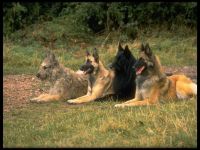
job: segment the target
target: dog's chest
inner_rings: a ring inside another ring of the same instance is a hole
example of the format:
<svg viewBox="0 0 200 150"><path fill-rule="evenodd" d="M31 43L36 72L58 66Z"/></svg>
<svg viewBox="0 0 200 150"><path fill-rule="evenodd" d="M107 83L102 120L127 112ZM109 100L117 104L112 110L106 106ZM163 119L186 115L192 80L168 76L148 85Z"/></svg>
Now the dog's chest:
<svg viewBox="0 0 200 150"><path fill-rule="evenodd" d="M152 88L156 83L158 80L158 78L156 77L146 78L148 77L139 76L141 77L137 77L136 80L137 90L138 94L144 98L148 98Z"/></svg>

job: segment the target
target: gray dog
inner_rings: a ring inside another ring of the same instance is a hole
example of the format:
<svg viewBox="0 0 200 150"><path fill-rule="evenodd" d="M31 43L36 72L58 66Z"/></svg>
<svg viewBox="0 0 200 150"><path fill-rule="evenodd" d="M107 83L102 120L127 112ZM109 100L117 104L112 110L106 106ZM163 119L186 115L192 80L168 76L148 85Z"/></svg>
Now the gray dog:
<svg viewBox="0 0 200 150"><path fill-rule="evenodd" d="M39 96L31 99L30 101L33 102L45 102L52 101L65 100L82 96L87 92L87 79L86 75L83 74L78 72L74 72L74 71L70 69L65 67L57 61L54 54L48 51L46 57L42 63L40 67L39 71L36 76L40 79L43 80L47 80L51 82L52 83L52 87L50 89L48 94L42 94Z"/></svg>

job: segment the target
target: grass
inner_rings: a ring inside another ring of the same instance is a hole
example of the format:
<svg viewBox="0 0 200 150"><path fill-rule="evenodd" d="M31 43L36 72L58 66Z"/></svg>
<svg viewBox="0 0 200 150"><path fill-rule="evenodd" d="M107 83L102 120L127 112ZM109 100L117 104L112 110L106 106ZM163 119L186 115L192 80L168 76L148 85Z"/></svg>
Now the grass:
<svg viewBox="0 0 200 150"><path fill-rule="evenodd" d="M66 102L58 102L43 104L30 104L25 108L13 110L5 114L4 113L3 132L4 141L2 146L7 147L197 147L197 122L195 104L196 106L196 99L194 99L181 102L171 103L149 107L140 107L120 109L112 107L117 103L116 101L94 102L79 106L67 105Z"/></svg>
<svg viewBox="0 0 200 150"><path fill-rule="evenodd" d="M151 37L147 39L151 47L155 54L157 54L160 58L162 65L169 66L185 66L190 66L195 65L196 67L197 61L197 45L193 44L195 40L195 36L193 35L182 40L178 38L165 38L164 36L160 37ZM3 60L4 65L3 74L18 74L25 73L32 74L37 72L38 68L41 63L45 53L44 50L47 49L40 45L36 47L32 46L24 46L13 43L4 43ZM95 47L101 47L98 45L88 45L84 48L81 48L80 43L68 49L60 48L54 48L53 51L56 55L59 61L66 66L76 70L79 68L80 64L84 64L84 57L86 48L87 49L91 51ZM99 49L100 57L104 64L106 65L112 62L117 49L116 42L108 43L105 47ZM138 56L138 51L139 47L138 46L142 40L137 39L135 42L126 42L129 46L133 54L137 58Z"/></svg>
<svg viewBox="0 0 200 150"><path fill-rule="evenodd" d="M101 102L94 102L83 105L67 105L66 102L57 102L42 104L29 104L25 107L18 109L13 108L11 111L3 113L3 147L197 147L197 130L196 97L191 100L164 104L158 106L146 107L124 108L126 109L114 108L114 104L119 103L111 99ZM108 34L96 35L85 34L79 30L74 30L75 26L70 24L65 20L59 19L40 24L36 24L14 33L10 39L4 39L3 48L3 74L35 74L45 54L44 50L48 48L53 50L59 62L70 68L77 70L84 61L85 49L91 50L95 47L99 48L100 58L106 66L111 63L116 52L119 38L119 34L112 31L105 46L101 48L100 47ZM138 57L138 51L141 41L147 41L152 49L160 58L162 65L171 66L197 66L197 61L196 30L192 30L181 26L172 31L164 30L158 30L157 28L147 29L148 33L144 33L141 28L138 38L134 41L127 41L122 44L128 44L134 56ZM52 40L56 41L52 46Z"/></svg>

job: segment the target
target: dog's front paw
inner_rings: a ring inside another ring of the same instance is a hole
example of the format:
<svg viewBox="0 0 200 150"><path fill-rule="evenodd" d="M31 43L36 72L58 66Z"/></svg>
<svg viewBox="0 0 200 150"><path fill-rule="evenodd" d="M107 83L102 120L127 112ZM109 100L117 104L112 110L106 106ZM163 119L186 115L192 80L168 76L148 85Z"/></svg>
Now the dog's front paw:
<svg viewBox="0 0 200 150"><path fill-rule="evenodd" d="M119 107L124 108L126 106L122 104L117 104L113 106L115 107Z"/></svg>
<svg viewBox="0 0 200 150"><path fill-rule="evenodd" d="M37 98L32 98L31 100L30 98L30 102L35 103L41 103L41 100Z"/></svg>
<svg viewBox="0 0 200 150"><path fill-rule="evenodd" d="M67 100L67 102L71 104L76 104L76 101L73 99Z"/></svg>

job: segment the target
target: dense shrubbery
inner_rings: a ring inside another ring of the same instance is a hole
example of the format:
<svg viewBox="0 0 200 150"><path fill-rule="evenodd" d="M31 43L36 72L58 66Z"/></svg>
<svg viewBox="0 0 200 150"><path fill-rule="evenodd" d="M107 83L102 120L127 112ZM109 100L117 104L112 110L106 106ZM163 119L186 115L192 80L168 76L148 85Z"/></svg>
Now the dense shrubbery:
<svg viewBox="0 0 200 150"><path fill-rule="evenodd" d="M87 31L91 31L95 33L105 30L109 31L114 30L123 29L127 27L132 27L145 26L155 24L165 24L169 27L174 24L182 24L192 26L196 26L197 20L197 3L193 2L177 3L179 2L174 3L158 2L145 3L121 2L114 2L110 3L100 2L91 3L87 2L59 2L49 3L37 2L33 3L23 2L4 2L3 5L3 34L8 35L13 32L24 27L37 22L48 21L52 20L55 17L64 17L69 15L73 17L72 21L76 22L78 24L84 25ZM134 34L129 36L135 36Z"/></svg>

